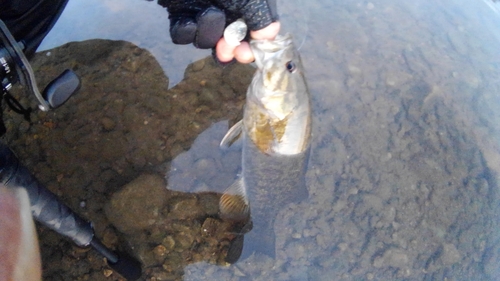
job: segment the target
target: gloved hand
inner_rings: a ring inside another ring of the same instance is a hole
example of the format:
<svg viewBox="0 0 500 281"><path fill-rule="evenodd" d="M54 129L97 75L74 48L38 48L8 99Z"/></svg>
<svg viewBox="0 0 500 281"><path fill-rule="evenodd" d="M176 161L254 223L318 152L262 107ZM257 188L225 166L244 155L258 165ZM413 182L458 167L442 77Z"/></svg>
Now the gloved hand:
<svg viewBox="0 0 500 281"><path fill-rule="evenodd" d="M158 0L159 4L167 8L170 15L170 34L173 42L177 44L192 44L199 48L214 48L222 36L225 26L240 18L244 19L250 31L255 31L265 28L278 19L276 8L276 0Z"/></svg>

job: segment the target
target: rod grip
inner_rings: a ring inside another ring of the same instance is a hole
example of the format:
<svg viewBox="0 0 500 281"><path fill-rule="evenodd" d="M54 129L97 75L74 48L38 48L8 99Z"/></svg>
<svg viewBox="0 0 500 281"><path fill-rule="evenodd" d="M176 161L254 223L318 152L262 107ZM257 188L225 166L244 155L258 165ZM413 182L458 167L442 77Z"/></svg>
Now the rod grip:
<svg viewBox="0 0 500 281"><path fill-rule="evenodd" d="M38 221L44 225L60 234L69 238L79 246L88 246L94 236L94 232L91 224L80 217L64 204L58 200L57 196L50 191L45 187L31 174L27 168L22 165L12 151L4 144L0 143L0 181L9 188L25 188L29 196L32 216Z"/></svg>

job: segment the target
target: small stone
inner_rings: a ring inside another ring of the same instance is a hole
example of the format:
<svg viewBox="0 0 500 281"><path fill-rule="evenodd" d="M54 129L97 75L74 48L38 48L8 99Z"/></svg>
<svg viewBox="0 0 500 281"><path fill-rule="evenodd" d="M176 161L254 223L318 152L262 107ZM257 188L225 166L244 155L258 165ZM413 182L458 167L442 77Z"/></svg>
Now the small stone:
<svg viewBox="0 0 500 281"><path fill-rule="evenodd" d="M216 234L219 224L220 224L218 220L211 218L206 218L204 222L201 229L201 234L204 236L212 237L213 236Z"/></svg>
<svg viewBox="0 0 500 281"><path fill-rule="evenodd" d="M303 236L307 238L308 237L315 236L317 233L318 232L312 229L304 229L303 234Z"/></svg>
<svg viewBox="0 0 500 281"><path fill-rule="evenodd" d="M396 275L398 279L402 278L406 278L410 276L411 274L411 270L408 268L402 268L397 271Z"/></svg>
<svg viewBox="0 0 500 281"><path fill-rule="evenodd" d="M384 260L382 256L379 256L375 258L372 265L376 268L381 268L383 266Z"/></svg>
<svg viewBox="0 0 500 281"><path fill-rule="evenodd" d="M396 84L396 77L392 76L388 76L386 79L386 84L389 86L395 86Z"/></svg>
<svg viewBox="0 0 500 281"><path fill-rule="evenodd" d="M81 247L74 245L72 248L73 252L77 254L82 254L87 252L92 248L90 247Z"/></svg>
<svg viewBox="0 0 500 281"><path fill-rule="evenodd" d="M109 269L104 269L103 271L103 275L106 277L110 277L113 273L113 271Z"/></svg>
<svg viewBox="0 0 500 281"><path fill-rule="evenodd" d="M108 117L105 117L101 119L101 123L105 131L110 131L114 129L116 125L115 121Z"/></svg>
<svg viewBox="0 0 500 281"><path fill-rule="evenodd" d="M163 244L167 250L171 250L174 249L176 243L172 236L169 235L164 238L162 242L162 246Z"/></svg>
<svg viewBox="0 0 500 281"><path fill-rule="evenodd" d="M154 253L157 258L159 258L165 256L168 252L168 251L165 246L161 245L157 245L159 246L156 246L153 250Z"/></svg>
<svg viewBox="0 0 500 281"><path fill-rule="evenodd" d="M220 196L217 195L213 193L207 193L200 196L199 201L200 206L201 206L206 214L210 216L214 216L218 214L219 210L219 202Z"/></svg>
<svg viewBox="0 0 500 281"><path fill-rule="evenodd" d="M450 266L460 261L461 257L460 253L454 245L450 243L447 243L443 245L443 250L442 255L440 258L442 262L443 266Z"/></svg>
<svg viewBox="0 0 500 281"><path fill-rule="evenodd" d="M119 239L115 232L110 228L106 228L102 237L102 243L108 247L111 247L117 244Z"/></svg>
<svg viewBox="0 0 500 281"><path fill-rule="evenodd" d="M356 188L350 188L348 192L349 195L354 195L358 194L358 191L360 191Z"/></svg>
<svg viewBox="0 0 500 281"><path fill-rule="evenodd" d="M177 238L179 243L178 245L180 246L180 250L186 250L190 248L194 241L194 237L190 234L192 233L181 232L179 236Z"/></svg>
<svg viewBox="0 0 500 281"><path fill-rule="evenodd" d="M54 129L56 127L56 123L51 121L45 121L47 122L43 122L43 126L44 126L50 129Z"/></svg>
<svg viewBox="0 0 500 281"><path fill-rule="evenodd" d="M339 200L333 207L333 212L337 213L339 212L347 206L347 202L345 201Z"/></svg>
<svg viewBox="0 0 500 281"><path fill-rule="evenodd" d="M367 4L367 9L370 10L374 9L374 4L370 2Z"/></svg>
<svg viewBox="0 0 500 281"><path fill-rule="evenodd" d="M348 69L350 74L355 75L361 74L362 72L360 68L356 66L352 65L348 65Z"/></svg>
<svg viewBox="0 0 500 281"><path fill-rule="evenodd" d="M382 256L379 256L375 258L373 262L373 266L377 268L386 267L404 268L408 263L409 259L406 253L399 249L387 249Z"/></svg>

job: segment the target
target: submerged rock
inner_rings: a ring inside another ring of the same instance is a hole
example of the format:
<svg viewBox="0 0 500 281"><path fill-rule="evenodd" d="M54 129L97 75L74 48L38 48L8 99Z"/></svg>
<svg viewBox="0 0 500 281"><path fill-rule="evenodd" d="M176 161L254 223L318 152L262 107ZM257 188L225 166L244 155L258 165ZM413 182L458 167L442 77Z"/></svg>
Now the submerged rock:
<svg viewBox="0 0 500 281"><path fill-rule="evenodd" d="M134 180L126 185L118 192L113 195L110 201L105 207L105 211L108 218L114 226L124 233L132 233L139 231L152 225L156 222L164 205L168 196L164 180L161 176L150 174L142 174Z"/></svg>

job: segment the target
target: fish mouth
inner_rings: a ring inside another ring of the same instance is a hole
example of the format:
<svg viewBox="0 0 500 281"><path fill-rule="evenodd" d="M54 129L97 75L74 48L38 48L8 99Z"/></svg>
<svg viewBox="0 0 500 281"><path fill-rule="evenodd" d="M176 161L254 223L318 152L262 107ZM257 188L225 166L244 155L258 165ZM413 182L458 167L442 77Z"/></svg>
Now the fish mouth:
<svg viewBox="0 0 500 281"><path fill-rule="evenodd" d="M250 41L251 48L254 49L260 50L264 52L266 52L273 53L283 49L292 44L293 39L291 34L289 33L284 34L286 35L277 35L275 39L273 40L264 39L260 40L256 40L254 39Z"/></svg>

